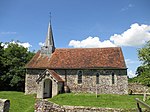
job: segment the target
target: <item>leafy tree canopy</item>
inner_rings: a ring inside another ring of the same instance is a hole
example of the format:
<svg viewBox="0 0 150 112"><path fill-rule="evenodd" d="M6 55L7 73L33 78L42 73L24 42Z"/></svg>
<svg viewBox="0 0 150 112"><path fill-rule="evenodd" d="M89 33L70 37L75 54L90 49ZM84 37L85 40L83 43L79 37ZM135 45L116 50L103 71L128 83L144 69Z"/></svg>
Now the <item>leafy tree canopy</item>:
<svg viewBox="0 0 150 112"><path fill-rule="evenodd" d="M0 44L0 48L2 47L3 50L1 51L0 49L0 52L4 52L3 53L1 57L1 60L3 69L0 79L3 83L0 88L6 90L11 88L15 90L22 90L24 89L25 77L25 68L24 68L27 63L32 57L35 54L32 52L28 51L28 49L23 47L24 46L21 46L16 43L8 43L8 44L7 48L4 49L2 45L3 44Z"/></svg>
<svg viewBox="0 0 150 112"><path fill-rule="evenodd" d="M2 75L3 69L3 60L4 48L2 45L1 41L0 43L0 77Z"/></svg>
<svg viewBox="0 0 150 112"><path fill-rule="evenodd" d="M143 62L143 66L145 66L150 67L150 41L148 41L144 47L138 50L138 54L139 60Z"/></svg>
<svg viewBox="0 0 150 112"><path fill-rule="evenodd" d="M135 77L129 80L132 82L135 82L140 83L145 85L150 86L150 41L148 41L143 48L139 49L138 52L138 57L141 62L142 60L142 65L138 67L136 73L137 73L137 77Z"/></svg>

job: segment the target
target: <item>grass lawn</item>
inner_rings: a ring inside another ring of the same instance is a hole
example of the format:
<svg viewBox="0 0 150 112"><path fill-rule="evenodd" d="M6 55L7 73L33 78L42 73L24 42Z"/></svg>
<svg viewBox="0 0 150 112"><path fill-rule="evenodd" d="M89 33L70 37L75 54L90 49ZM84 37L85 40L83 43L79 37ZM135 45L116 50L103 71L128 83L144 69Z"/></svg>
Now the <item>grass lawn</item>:
<svg viewBox="0 0 150 112"><path fill-rule="evenodd" d="M24 94L23 92L19 92L5 91L0 91L0 98L5 99L9 99L10 101L10 112L34 112L34 106L35 100L34 95L24 95Z"/></svg>
<svg viewBox="0 0 150 112"><path fill-rule="evenodd" d="M98 95L97 99L95 95L96 94L77 94L70 93L66 94L61 94L50 99L48 100L54 102L61 105L67 105L82 106L86 106L101 107L118 108L125 108L127 109L132 108L136 108L136 103L135 98L138 98L142 100L143 96L141 95L112 95L104 94ZM150 99L146 101L148 102L146 103L150 104Z"/></svg>
<svg viewBox="0 0 150 112"><path fill-rule="evenodd" d="M135 98L138 98L142 100L143 96L141 95L112 95L104 94L98 95L98 98L96 98L95 94L79 94L70 93L66 94L61 94L52 98L48 99L51 101L61 105L67 105L82 106L86 106L101 107L118 108L125 108L127 109L132 108L136 108L136 103ZM24 93L22 92L3 91L2 91L0 93L0 98L7 99L9 99L11 103L10 110L10 112L34 112L34 106L35 100L34 95L24 95ZM150 106L150 98L148 101L147 99L147 102Z"/></svg>

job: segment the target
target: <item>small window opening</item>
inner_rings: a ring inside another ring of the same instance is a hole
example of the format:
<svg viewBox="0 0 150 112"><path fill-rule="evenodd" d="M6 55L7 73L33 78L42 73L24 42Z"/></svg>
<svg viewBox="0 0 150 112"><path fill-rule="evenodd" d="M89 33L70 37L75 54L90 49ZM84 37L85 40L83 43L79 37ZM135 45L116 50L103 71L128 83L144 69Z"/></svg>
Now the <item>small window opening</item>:
<svg viewBox="0 0 150 112"><path fill-rule="evenodd" d="M99 73L97 73L96 76L96 84L99 84Z"/></svg>
<svg viewBox="0 0 150 112"><path fill-rule="evenodd" d="M112 73L112 84L115 84L114 73Z"/></svg>
<svg viewBox="0 0 150 112"><path fill-rule="evenodd" d="M81 84L82 82L82 71L78 71L78 84Z"/></svg>

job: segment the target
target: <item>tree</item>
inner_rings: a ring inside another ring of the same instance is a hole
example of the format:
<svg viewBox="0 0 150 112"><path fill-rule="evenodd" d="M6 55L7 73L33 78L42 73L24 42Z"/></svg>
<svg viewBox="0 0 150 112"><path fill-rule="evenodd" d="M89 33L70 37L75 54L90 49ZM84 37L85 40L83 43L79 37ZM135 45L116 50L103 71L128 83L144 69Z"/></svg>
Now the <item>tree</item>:
<svg viewBox="0 0 150 112"><path fill-rule="evenodd" d="M2 45L1 41L0 44L0 77L2 76L4 68L3 64L3 60L4 48ZM1 77L0 80L0 85L4 84L3 83L3 80L1 80Z"/></svg>
<svg viewBox="0 0 150 112"><path fill-rule="evenodd" d="M139 82L144 85L149 86L150 86L150 70L146 69L138 78L138 82Z"/></svg>
<svg viewBox="0 0 150 112"><path fill-rule="evenodd" d="M138 50L138 54L139 60L143 62L143 66L146 66L144 67L149 68L150 66L150 41L148 41L144 47Z"/></svg>
<svg viewBox="0 0 150 112"><path fill-rule="evenodd" d="M136 75L139 76L144 72L144 66L139 66L136 71Z"/></svg>
<svg viewBox="0 0 150 112"><path fill-rule="evenodd" d="M0 43L0 76L2 74L3 66L3 60L4 48L2 45L1 41Z"/></svg>
<svg viewBox="0 0 150 112"><path fill-rule="evenodd" d="M142 60L142 65L138 67L136 71L137 77L135 77L131 79L129 79L129 82L133 82L140 83L147 86L150 86L150 41L148 41L143 47L143 48L138 49L138 57L141 62Z"/></svg>
<svg viewBox="0 0 150 112"><path fill-rule="evenodd" d="M143 48L139 49L138 52L138 57L141 62L142 60L142 65L138 67L136 73L137 73L137 77L133 78L133 81L136 82L143 84L147 86L150 86L150 41L148 41Z"/></svg>
<svg viewBox="0 0 150 112"><path fill-rule="evenodd" d="M1 79L5 84L5 88L3 86L3 89L8 89L10 90L10 88L14 90L24 90L25 78L25 68L24 68L27 63L32 57L35 54L29 51L27 50L29 49L22 47L24 46L21 46L16 43L9 43L7 48L4 49L3 58L3 66L4 68L2 76L1 74Z"/></svg>

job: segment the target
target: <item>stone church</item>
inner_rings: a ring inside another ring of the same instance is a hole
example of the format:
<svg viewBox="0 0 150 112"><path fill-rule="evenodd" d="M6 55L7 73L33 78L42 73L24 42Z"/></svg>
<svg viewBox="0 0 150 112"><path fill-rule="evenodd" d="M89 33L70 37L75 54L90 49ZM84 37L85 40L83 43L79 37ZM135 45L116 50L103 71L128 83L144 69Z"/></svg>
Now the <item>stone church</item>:
<svg viewBox="0 0 150 112"><path fill-rule="evenodd" d="M44 46L39 50L26 66L26 71L25 94L37 94L37 98L47 98L52 97L60 93L68 92L72 92L76 93L78 92L89 93L93 93L97 92L99 94L126 94L128 93L128 89L127 70L124 58L122 51L120 47L98 48L60 48L62 49L55 48L54 40L53 36L52 27L50 23L49 24L48 29L48 33L46 38Z"/></svg>

